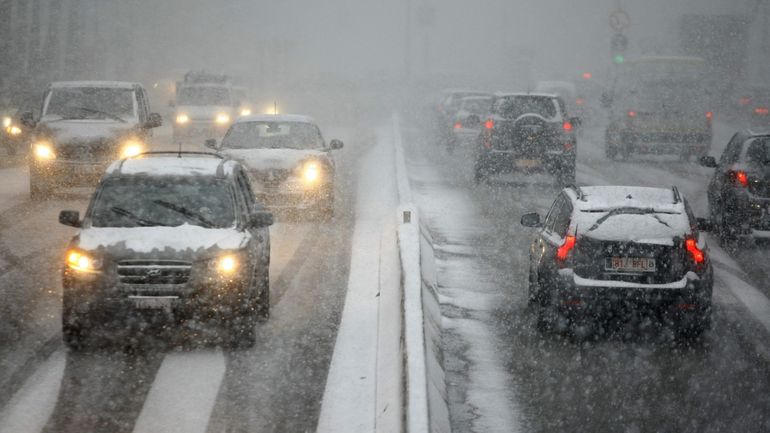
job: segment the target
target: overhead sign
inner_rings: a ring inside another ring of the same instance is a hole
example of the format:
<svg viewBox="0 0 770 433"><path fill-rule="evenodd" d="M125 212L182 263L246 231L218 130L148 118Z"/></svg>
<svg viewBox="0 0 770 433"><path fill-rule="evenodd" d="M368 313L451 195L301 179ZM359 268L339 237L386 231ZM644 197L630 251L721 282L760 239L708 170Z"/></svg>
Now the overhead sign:
<svg viewBox="0 0 770 433"><path fill-rule="evenodd" d="M612 12L609 17L609 24L612 29L617 32L621 32L630 26L630 17L623 9L619 9Z"/></svg>

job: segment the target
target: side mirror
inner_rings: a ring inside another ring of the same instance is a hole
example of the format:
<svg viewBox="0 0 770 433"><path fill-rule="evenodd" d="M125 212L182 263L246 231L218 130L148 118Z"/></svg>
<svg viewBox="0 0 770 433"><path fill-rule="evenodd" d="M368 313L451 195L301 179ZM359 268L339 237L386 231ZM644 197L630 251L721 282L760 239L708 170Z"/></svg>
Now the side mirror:
<svg viewBox="0 0 770 433"><path fill-rule="evenodd" d="M711 168L715 168L718 166L715 157L711 156L704 156L699 159L699 164L704 167Z"/></svg>
<svg viewBox="0 0 770 433"><path fill-rule="evenodd" d="M212 139L206 139L204 143L205 147L211 149L215 150L219 150L219 147L216 139L210 138Z"/></svg>
<svg viewBox="0 0 770 433"><path fill-rule="evenodd" d="M254 213L250 218L249 224L253 228L260 228L272 226L274 222L273 214L267 211L262 210Z"/></svg>
<svg viewBox="0 0 770 433"><path fill-rule="evenodd" d="M35 128L36 124L33 112L29 111L27 111L20 114L20 122L25 126L31 128Z"/></svg>
<svg viewBox="0 0 770 433"><path fill-rule="evenodd" d="M59 223L68 226L77 228L81 227L81 222L80 220L79 211L67 210L62 210L59 215Z"/></svg>
<svg viewBox="0 0 770 433"><path fill-rule="evenodd" d="M156 113L150 113L148 119L144 124L144 128L149 129L160 127L162 124L162 118L160 114Z"/></svg>
<svg viewBox="0 0 770 433"><path fill-rule="evenodd" d="M696 227L699 231L706 232L713 232L714 230L714 226L711 220L706 218L696 218Z"/></svg>
<svg viewBox="0 0 770 433"><path fill-rule="evenodd" d="M332 139L330 142L330 148L333 150L342 149L344 145L343 142L337 139Z"/></svg>
<svg viewBox="0 0 770 433"><path fill-rule="evenodd" d="M174 100L170 100L168 101L168 105L170 108L174 108L176 105L175 101Z"/></svg>
<svg viewBox="0 0 770 433"><path fill-rule="evenodd" d="M542 222L538 213L526 213L521 218L521 225L528 227L533 227L537 228L542 226Z"/></svg>

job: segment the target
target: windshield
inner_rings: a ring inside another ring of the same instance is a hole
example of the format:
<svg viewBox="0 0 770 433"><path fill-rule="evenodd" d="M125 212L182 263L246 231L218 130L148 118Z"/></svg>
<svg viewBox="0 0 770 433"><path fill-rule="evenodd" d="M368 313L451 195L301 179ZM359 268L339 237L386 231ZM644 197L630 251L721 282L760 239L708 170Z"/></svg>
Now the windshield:
<svg viewBox="0 0 770 433"><path fill-rule="evenodd" d="M495 110L497 114L509 119L515 119L525 114L537 114L546 118L551 118L555 117L557 113L556 106L552 98L539 96L517 96L513 97L506 97L498 102Z"/></svg>
<svg viewBox="0 0 770 433"><path fill-rule="evenodd" d="M224 148L237 149L278 149L282 148L293 149L317 149L323 147L324 142L317 127L312 124L301 122L278 122L263 121L259 122L243 122L234 124L230 129L221 143Z"/></svg>
<svg viewBox="0 0 770 433"><path fill-rule="evenodd" d="M116 178L105 181L93 206L91 217L92 227L178 226L185 224L197 225L209 228L226 228L234 225L234 210L232 194L226 182L200 178L148 177L144 178Z"/></svg>
<svg viewBox="0 0 770 433"><path fill-rule="evenodd" d="M134 116L134 93L133 89L81 87L83 88L56 88L52 89L48 98L44 115L60 116L66 118L103 119L118 117L122 118Z"/></svg>
<svg viewBox="0 0 770 433"><path fill-rule="evenodd" d="M186 86L179 89L177 97L177 104L189 106L231 106L230 89L226 87L206 86Z"/></svg>
<svg viewBox="0 0 770 433"><path fill-rule="evenodd" d="M460 108L474 114L485 114L489 112L492 104L491 99L464 99Z"/></svg>

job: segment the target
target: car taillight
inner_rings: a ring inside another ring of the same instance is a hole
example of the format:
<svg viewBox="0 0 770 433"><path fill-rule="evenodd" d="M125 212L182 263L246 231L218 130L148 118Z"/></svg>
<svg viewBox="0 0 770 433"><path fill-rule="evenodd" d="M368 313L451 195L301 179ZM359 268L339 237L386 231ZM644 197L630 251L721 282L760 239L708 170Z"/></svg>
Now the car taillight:
<svg viewBox="0 0 770 433"><path fill-rule="evenodd" d="M628 111L628 117L631 117L632 118L637 116L637 112L633 111Z"/></svg>
<svg viewBox="0 0 770 433"><path fill-rule="evenodd" d="M731 171L730 173L730 177L738 184L745 187L748 186L748 177L746 172L742 170L737 170L739 171Z"/></svg>
<svg viewBox="0 0 770 433"><path fill-rule="evenodd" d="M709 121L713 119L713 112L710 111L706 113L706 117Z"/></svg>
<svg viewBox="0 0 770 433"><path fill-rule="evenodd" d="M573 235L568 235L565 239L563 244L557 249L557 259L562 261L566 260L570 252L574 247L576 243L576 237Z"/></svg>
<svg viewBox="0 0 770 433"><path fill-rule="evenodd" d="M494 127L494 122L492 119L488 119L485 123L485 128L488 129L493 129Z"/></svg>
<svg viewBox="0 0 770 433"><path fill-rule="evenodd" d="M705 259L705 255L702 250L698 248L696 240L693 238L687 238L685 241L685 245L688 252L696 264L700 264L704 263Z"/></svg>
<svg viewBox="0 0 770 433"><path fill-rule="evenodd" d="M460 123L459 121L454 124L454 129L461 129L462 127L461 121Z"/></svg>
<svg viewBox="0 0 770 433"><path fill-rule="evenodd" d="M577 98L579 99L576 99L576 105L580 106L584 105L585 101L585 100L581 98Z"/></svg>
<svg viewBox="0 0 770 433"><path fill-rule="evenodd" d="M566 120L563 124L563 129L568 132L572 130L573 128L573 126L571 122L567 121Z"/></svg>
<svg viewBox="0 0 770 433"><path fill-rule="evenodd" d="M755 108L754 112L757 114L762 115L766 115L770 114L770 109L763 107L757 107L759 108Z"/></svg>

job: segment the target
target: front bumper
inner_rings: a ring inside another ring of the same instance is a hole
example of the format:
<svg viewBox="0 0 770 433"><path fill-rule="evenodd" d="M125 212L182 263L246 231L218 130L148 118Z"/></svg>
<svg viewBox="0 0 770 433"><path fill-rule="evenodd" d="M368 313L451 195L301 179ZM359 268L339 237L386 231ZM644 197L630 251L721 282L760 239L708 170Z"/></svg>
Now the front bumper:
<svg viewBox="0 0 770 433"><path fill-rule="evenodd" d="M91 186L96 184L102 176L109 165L112 161L87 162L79 161L57 159L48 161L42 161L33 159L30 164L31 175L38 182L42 182L54 186Z"/></svg>

